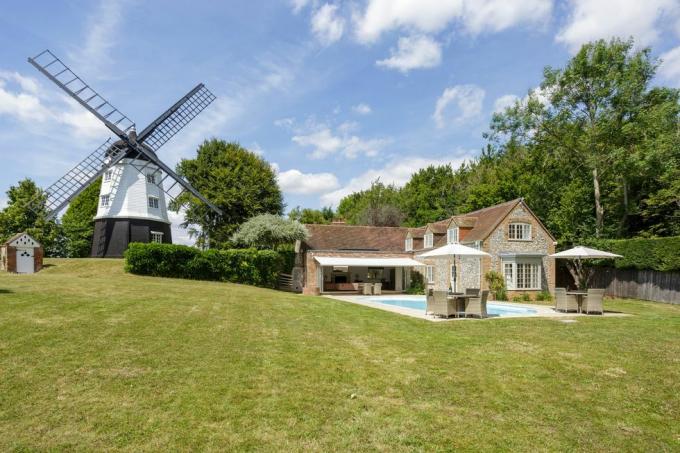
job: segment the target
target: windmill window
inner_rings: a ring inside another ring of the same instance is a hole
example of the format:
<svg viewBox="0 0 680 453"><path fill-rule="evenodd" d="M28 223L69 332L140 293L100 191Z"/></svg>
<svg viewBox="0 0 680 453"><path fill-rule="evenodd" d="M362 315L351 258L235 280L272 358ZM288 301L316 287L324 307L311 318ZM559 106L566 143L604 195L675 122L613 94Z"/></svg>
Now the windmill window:
<svg viewBox="0 0 680 453"><path fill-rule="evenodd" d="M154 243L163 243L163 237L164 233L162 232L151 231L151 242Z"/></svg>
<svg viewBox="0 0 680 453"><path fill-rule="evenodd" d="M156 183L155 178L155 174L151 173L150 173L146 175L146 177L147 183L154 184Z"/></svg>
<svg viewBox="0 0 680 453"><path fill-rule="evenodd" d="M151 196L149 197L148 198L148 204L149 208L153 208L155 209L159 208L159 199L156 197Z"/></svg>
<svg viewBox="0 0 680 453"><path fill-rule="evenodd" d="M111 180L112 179L112 175L113 171L111 170L109 170L104 173L104 181L107 182Z"/></svg>
<svg viewBox="0 0 680 453"><path fill-rule="evenodd" d="M110 203L110 197L107 193L107 195L102 195L100 198L100 203L101 207L109 207Z"/></svg>

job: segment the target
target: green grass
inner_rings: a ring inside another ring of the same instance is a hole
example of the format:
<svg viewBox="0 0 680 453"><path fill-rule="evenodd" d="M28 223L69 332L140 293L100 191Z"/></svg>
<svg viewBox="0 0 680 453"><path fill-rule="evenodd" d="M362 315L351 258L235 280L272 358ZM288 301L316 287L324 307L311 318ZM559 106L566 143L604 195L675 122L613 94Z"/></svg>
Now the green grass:
<svg viewBox="0 0 680 453"><path fill-rule="evenodd" d="M301 451L362 450L405 451L415 450L654 451L680 450L680 306L630 301L606 301L606 307L635 315L616 318L587 317L571 325L549 319L518 319L433 323L330 299L300 296L238 285L141 277L124 274L118 260L52 260L50 267L33 276L0 274L0 450L210 450L249 449Z"/></svg>

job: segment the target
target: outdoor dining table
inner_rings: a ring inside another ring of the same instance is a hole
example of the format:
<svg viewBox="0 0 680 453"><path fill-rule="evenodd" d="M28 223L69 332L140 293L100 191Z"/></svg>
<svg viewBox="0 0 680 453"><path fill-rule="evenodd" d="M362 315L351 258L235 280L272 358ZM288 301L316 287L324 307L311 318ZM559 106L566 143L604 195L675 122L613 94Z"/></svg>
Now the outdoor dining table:
<svg viewBox="0 0 680 453"><path fill-rule="evenodd" d="M466 307L467 299L480 296L475 295L460 293L449 293L446 300L453 300L456 304L456 313L464 313Z"/></svg>
<svg viewBox="0 0 680 453"><path fill-rule="evenodd" d="M577 300L578 308L578 313L582 313L582 308L584 297L587 296L587 291L567 291L566 294L568 295L572 295L576 296Z"/></svg>

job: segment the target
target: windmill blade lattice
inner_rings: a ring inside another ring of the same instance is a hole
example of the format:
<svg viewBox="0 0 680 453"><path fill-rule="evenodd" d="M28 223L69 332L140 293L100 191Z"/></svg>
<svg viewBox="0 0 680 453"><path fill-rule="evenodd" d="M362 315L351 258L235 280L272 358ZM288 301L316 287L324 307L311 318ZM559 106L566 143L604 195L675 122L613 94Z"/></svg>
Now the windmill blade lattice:
<svg viewBox="0 0 680 453"><path fill-rule="evenodd" d="M119 136L124 135L134 124L130 119L94 90L49 50L46 50L36 56L28 59L30 63L84 107L98 118L114 133Z"/></svg>
<svg viewBox="0 0 680 453"><path fill-rule="evenodd" d="M106 142L101 145L58 180L46 189L47 199L45 206L47 208L49 217L53 218L76 196L86 188L100 176L110 166L120 161L125 155L125 151L123 147L119 147L112 145L110 137Z"/></svg>
<svg viewBox="0 0 680 453"><path fill-rule="evenodd" d="M138 141L143 143L156 151L168 141L198 115L202 111L212 103L216 98L203 84L199 84L182 98L174 105L160 116L141 132L138 135Z"/></svg>

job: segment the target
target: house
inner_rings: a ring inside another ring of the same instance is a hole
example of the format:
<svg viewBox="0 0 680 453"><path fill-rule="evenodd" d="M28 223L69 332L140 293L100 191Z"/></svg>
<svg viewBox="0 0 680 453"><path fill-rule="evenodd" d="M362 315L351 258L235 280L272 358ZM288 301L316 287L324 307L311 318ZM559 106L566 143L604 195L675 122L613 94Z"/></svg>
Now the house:
<svg viewBox="0 0 680 453"><path fill-rule="evenodd" d="M305 295L339 291L356 291L358 282L382 282L384 290L399 292L409 287L412 272L421 272L429 288L448 289L454 286L456 291L463 291L467 288L488 288L484 276L490 269L500 272L505 278L509 295L554 290L555 272L554 260L548 257L555 251L556 240L521 198L428 224L419 228L330 225L307 225L311 236L298 245L298 264L302 269L302 288ZM490 253L489 258L467 257L419 259L421 253L455 242Z"/></svg>
<svg viewBox="0 0 680 453"><path fill-rule="evenodd" d="M26 233L18 233L10 238L4 243L0 245L0 271L24 274L32 274L42 269L43 265L43 248L38 242Z"/></svg>

